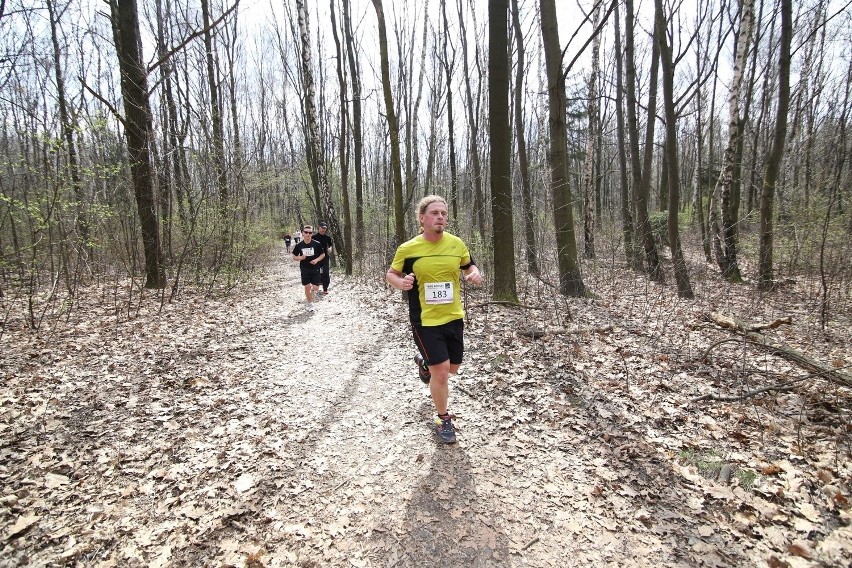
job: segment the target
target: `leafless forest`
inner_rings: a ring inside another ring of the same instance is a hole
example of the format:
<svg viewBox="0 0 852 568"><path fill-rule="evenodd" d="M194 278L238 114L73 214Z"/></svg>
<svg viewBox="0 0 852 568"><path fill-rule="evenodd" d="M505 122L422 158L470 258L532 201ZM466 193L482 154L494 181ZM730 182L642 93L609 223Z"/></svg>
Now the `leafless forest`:
<svg viewBox="0 0 852 568"><path fill-rule="evenodd" d="M503 350L487 368L543 381L582 357L580 343L560 339L630 330L648 340L618 346L574 368L572 381L592 368L624 367L623 377L643 382L640 358L656 369L672 366L670 391L691 386L686 377L723 352L730 356L707 389L677 395L693 404L734 405L773 396L800 396L800 415L781 425L802 450L802 430L816 407L827 425L812 436L820 458L796 467L831 489L808 522L825 528L810 549L794 538L758 555L771 566L830 565L850 548L818 549L816 542L842 526L841 544L849 538L852 284L852 142L852 2L845 0L711 0L693 5L669 0L0 0L0 375L5 383L0 408L4 557L36 524L23 514L21 472L33 463L16 453L27 425L27 393L49 372L34 363L43 349L74 350L72 337L102 320L147 328L161 313L244 296L279 253L282 235L324 219L336 243L335 274L377 291L395 245L417 233L413 206L424 194L441 193L450 205L451 231L465 239L488 281L482 294L466 299L474 315L507 309L486 322L482 349ZM736 396L726 398L723 376L748 376L759 365L756 382L737 382ZM707 461L684 449L669 456L685 469ZM742 470L768 478L781 471L770 459ZM711 329L698 344L677 330ZM755 480L730 479L722 480L750 492ZM778 338L764 335L788 325L796 330ZM531 354L513 361L509 346ZM531 411L513 397L520 415Z"/></svg>

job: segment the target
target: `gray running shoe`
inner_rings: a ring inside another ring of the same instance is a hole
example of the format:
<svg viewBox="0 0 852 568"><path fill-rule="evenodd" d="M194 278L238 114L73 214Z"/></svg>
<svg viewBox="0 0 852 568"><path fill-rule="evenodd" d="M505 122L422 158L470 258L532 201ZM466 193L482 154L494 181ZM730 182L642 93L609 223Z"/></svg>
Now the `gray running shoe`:
<svg viewBox="0 0 852 568"><path fill-rule="evenodd" d="M454 426L452 422L452 416L445 419L438 417L435 418L435 429L441 442L448 444L456 443L456 435Z"/></svg>
<svg viewBox="0 0 852 568"><path fill-rule="evenodd" d="M431 378L431 373L428 368L421 354L417 353L415 356L414 360L417 365L419 377L421 381L425 384L429 385Z"/></svg>

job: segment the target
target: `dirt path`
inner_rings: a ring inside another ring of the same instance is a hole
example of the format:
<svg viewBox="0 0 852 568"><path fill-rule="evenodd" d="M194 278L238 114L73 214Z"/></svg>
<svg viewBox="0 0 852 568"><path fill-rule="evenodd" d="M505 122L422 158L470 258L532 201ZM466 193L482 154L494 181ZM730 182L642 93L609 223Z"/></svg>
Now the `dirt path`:
<svg viewBox="0 0 852 568"><path fill-rule="evenodd" d="M764 563L765 552L743 540L736 509L751 498L729 487L715 487L671 460L674 442L662 434L700 416L668 422L646 408L617 405L599 395L596 386L551 368L555 380L544 384L499 372L500 358L491 345L494 322L473 316L467 325L468 355L462 374L452 380L451 410L458 415L459 444L440 445L430 428L433 409L426 389L416 377L404 307L397 294L334 276L332 293L306 312L295 267L282 260L246 295L218 302L185 299L172 310L123 323L105 309L98 320L44 341L65 346L62 352L32 346L22 351L2 391L3 537L0 565L171 566L599 566L721 566ZM515 411L519 406L548 409L535 420ZM650 406L674 416L664 396Z"/></svg>
<svg viewBox="0 0 852 568"><path fill-rule="evenodd" d="M233 393L235 418L218 428L234 434L224 445L241 449L240 456L218 465L230 474L219 483L221 493L232 494L240 523L222 522L215 531L200 538L208 548L195 557L175 550L174 554L190 563L205 561L218 548L245 554L265 550L265 565L418 566L433 564L469 566L522 565L545 566L584 565L607 562L643 565L649 556L672 561L671 543L650 533L637 540L619 530L632 523L642 504L624 499L619 515L602 527L593 502L598 475L616 479L620 475L604 466L607 461L587 454L598 449L574 447L576 432L499 420L494 408L487 408L468 392L456 391L451 408L458 414L459 445L440 445L430 429L433 409L427 390L417 379L410 359L413 354L401 301L382 290L365 304L365 288L336 281L330 296L317 304L315 313L308 313L300 301L296 269L283 264L254 308L269 324L262 335L281 341L256 341L248 358L258 366ZM253 487L241 495L231 487L242 476L251 476ZM230 561L239 566L239 554Z"/></svg>

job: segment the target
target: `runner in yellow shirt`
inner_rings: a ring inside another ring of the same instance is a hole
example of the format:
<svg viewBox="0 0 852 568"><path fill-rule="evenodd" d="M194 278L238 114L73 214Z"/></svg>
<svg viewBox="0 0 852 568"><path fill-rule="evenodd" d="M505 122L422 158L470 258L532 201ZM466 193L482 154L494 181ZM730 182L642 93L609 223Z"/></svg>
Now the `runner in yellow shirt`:
<svg viewBox="0 0 852 568"><path fill-rule="evenodd" d="M422 233L399 246L386 276L387 282L396 288L409 291L409 313L414 339L419 351L416 359L421 380L428 385L438 416L434 424L439 437L445 443L456 443L455 429L448 409L449 391L448 380L450 374L455 374L463 360L463 311L460 294L460 270L464 272L465 281L474 285L482 284L482 276L467 247L460 238L445 232L448 220L447 204L444 198L436 195L429 195L419 201L417 208Z"/></svg>

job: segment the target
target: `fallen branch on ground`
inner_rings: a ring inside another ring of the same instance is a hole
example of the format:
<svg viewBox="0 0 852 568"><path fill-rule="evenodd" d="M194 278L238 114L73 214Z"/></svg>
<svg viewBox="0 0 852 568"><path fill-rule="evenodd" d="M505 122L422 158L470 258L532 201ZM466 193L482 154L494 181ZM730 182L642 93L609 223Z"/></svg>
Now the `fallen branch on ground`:
<svg viewBox="0 0 852 568"><path fill-rule="evenodd" d="M710 400L724 402L736 402L744 400L766 392L784 392L792 390L797 382L801 382L811 377L811 374L805 377L784 383L777 384L753 390L737 396L721 396L710 393L691 399L690 402L693 403L705 400Z"/></svg>
<svg viewBox="0 0 852 568"><path fill-rule="evenodd" d="M613 331L614 327L613 325L607 325L607 326L592 328L584 328L570 329L560 328L549 330L536 329L518 330L517 334L522 336L529 337L536 339L551 335L581 334L594 333L604 333Z"/></svg>
<svg viewBox="0 0 852 568"><path fill-rule="evenodd" d="M827 367L790 348L770 344L766 342L764 337L755 331L776 328L783 324L791 324L793 318L789 317L779 319L767 324L755 324L749 325L735 318L713 312L705 315L705 319L723 328L728 329L742 336L750 344L770 354L782 357L813 373L811 376L818 376L852 389L852 378L844 373ZM714 347L717 343L710 347L705 354Z"/></svg>
<svg viewBox="0 0 852 568"><path fill-rule="evenodd" d="M516 307L533 310L539 310L544 308L537 306L522 304L517 302L494 300L473 304L466 304L464 309L470 309L482 307L490 305L503 305L512 307Z"/></svg>

